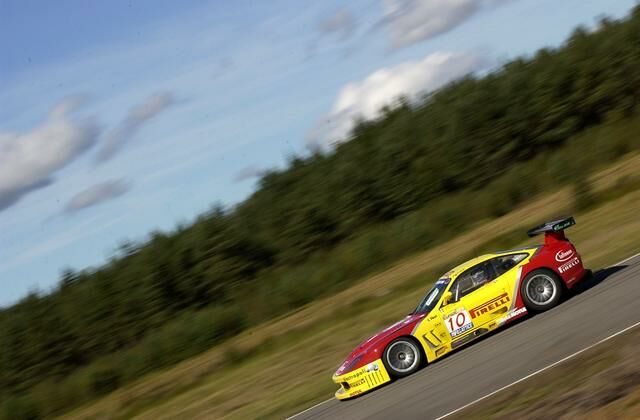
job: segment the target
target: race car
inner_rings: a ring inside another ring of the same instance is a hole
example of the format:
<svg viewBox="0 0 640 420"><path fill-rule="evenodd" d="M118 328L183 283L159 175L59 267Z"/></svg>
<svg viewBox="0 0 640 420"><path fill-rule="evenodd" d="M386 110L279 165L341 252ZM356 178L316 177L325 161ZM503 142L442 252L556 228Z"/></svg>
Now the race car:
<svg viewBox="0 0 640 420"><path fill-rule="evenodd" d="M530 237L544 233L544 244L484 255L468 261L454 268L440 277L411 314L360 344L346 359L333 375L333 381L340 386L335 395L340 400L351 398L369 391L395 379L410 375L426 364L434 361L470 342L529 313L543 312L557 305L563 295L591 273L583 267L582 260L572 243L566 238L564 230L576 223L573 217L567 217L545 223L528 231Z"/></svg>

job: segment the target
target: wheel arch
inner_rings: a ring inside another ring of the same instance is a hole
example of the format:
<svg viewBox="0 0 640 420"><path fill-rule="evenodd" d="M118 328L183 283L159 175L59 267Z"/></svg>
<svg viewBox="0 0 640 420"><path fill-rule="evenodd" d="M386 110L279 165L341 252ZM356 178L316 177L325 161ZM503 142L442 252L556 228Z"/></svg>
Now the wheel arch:
<svg viewBox="0 0 640 420"><path fill-rule="evenodd" d="M424 367L428 362L427 356L424 347L418 338L412 335L408 334L404 334L397 337L387 343L384 347L382 352L383 358L383 364L384 362L384 355L388 347L397 340L403 338L413 342L417 347L421 357L420 363L419 367Z"/></svg>
<svg viewBox="0 0 640 420"><path fill-rule="evenodd" d="M527 309L530 313L539 313L553 308L561 302L569 289L568 288L563 277L551 267L545 266L535 266L524 275L521 278L517 291L518 295L517 302ZM546 275L556 280L554 282L558 288L557 293L559 297L551 297L548 302L543 303L532 301L530 297L525 296L525 292L523 290L527 285L527 280L534 274L539 274Z"/></svg>
<svg viewBox="0 0 640 420"><path fill-rule="evenodd" d="M549 266L545 265L540 265L542 266L537 266L533 267L523 276L522 277L522 281L524 281L527 276L533 272L539 270L543 270L547 271L551 273L560 280L560 283L563 289L563 292L567 292L569 290L565 281L564 277L555 269Z"/></svg>

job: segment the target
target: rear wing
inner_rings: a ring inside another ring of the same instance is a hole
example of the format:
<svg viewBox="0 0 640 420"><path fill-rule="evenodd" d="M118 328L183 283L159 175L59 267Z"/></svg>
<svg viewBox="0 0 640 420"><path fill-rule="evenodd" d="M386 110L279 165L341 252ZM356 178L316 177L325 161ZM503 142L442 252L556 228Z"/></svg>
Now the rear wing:
<svg viewBox="0 0 640 420"><path fill-rule="evenodd" d="M576 224L574 217L566 217L557 220L551 221L535 227L526 232L529 237L531 237L544 233L545 237L545 243L556 241L561 241L566 240L564 233L565 229Z"/></svg>

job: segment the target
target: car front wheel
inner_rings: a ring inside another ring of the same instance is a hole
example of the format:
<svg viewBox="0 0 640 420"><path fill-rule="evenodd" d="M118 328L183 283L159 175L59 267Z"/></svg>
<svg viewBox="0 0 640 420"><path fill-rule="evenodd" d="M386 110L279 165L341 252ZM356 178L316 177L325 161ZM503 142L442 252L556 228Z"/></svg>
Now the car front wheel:
<svg viewBox="0 0 640 420"><path fill-rule="evenodd" d="M422 355L417 343L408 338L401 337L391 342L385 349L383 357L383 362L390 375L397 378L406 376L416 371L420 366L422 359Z"/></svg>

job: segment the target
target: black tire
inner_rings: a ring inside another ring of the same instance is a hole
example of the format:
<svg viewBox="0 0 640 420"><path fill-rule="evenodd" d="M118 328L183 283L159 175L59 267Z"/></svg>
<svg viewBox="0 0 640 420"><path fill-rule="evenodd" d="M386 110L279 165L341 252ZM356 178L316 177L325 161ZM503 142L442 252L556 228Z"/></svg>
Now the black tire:
<svg viewBox="0 0 640 420"><path fill-rule="evenodd" d="M546 269L536 269L527 275L521 284L520 289L521 296L528 311L537 313L546 311L556 306L560 301L564 290L562 282L558 276L550 270Z"/></svg>
<svg viewBox="0 0 640 420"><path fill-rule="evenodd" d="M401 337L396 339L387 345L383 354L383 362L390 376L394 378L399 378L407 376L418 370L422 363L422 352L418 344L410 338L405 337Z"/></svg>

